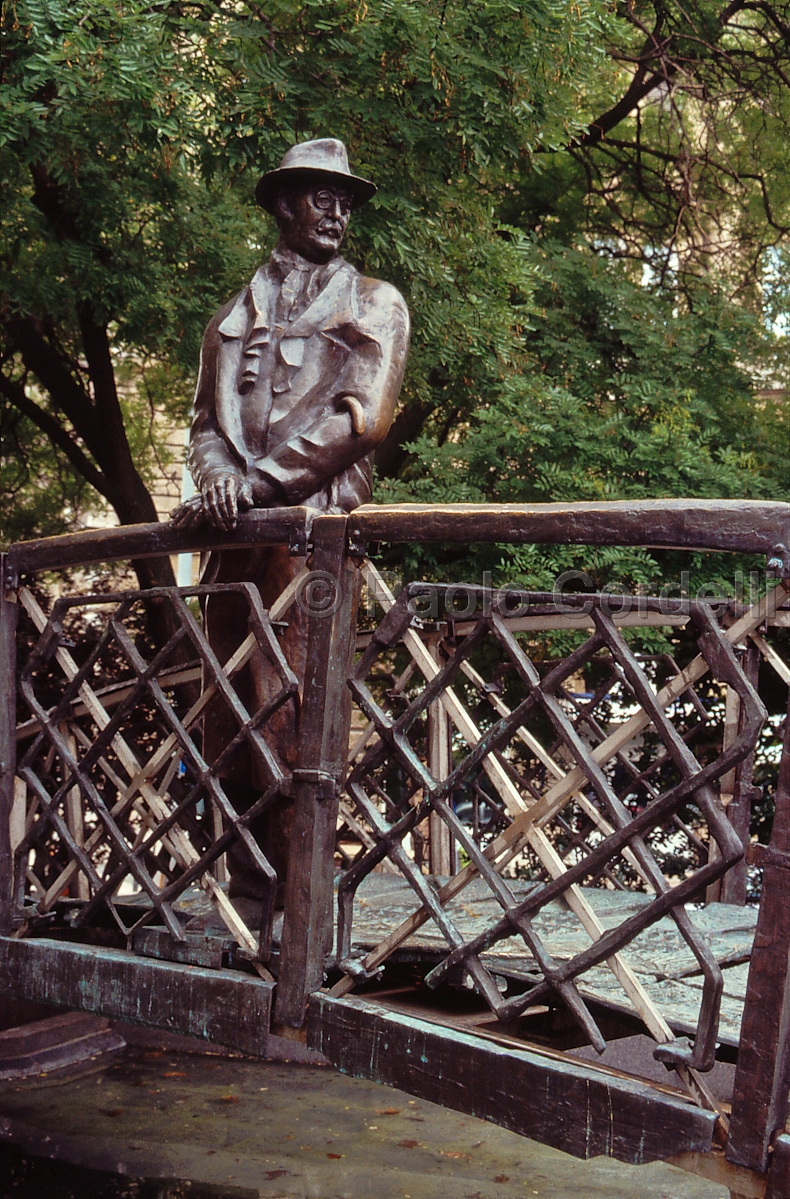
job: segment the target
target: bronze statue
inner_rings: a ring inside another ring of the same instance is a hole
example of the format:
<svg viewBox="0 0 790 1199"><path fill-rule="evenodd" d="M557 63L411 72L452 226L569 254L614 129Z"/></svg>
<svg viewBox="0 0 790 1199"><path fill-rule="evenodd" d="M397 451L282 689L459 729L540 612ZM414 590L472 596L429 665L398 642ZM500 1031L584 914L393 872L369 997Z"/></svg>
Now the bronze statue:
<svg viewBox="0 0 790 1199"><path fill-rule="evenodd" d="M338 254L352 211L375 195L376 185L350 172L345 145L336 139L318 139L295 146L286 153L279 168L264 175L257 184L256 199L277 221L280 237L268 263L257 271L250 284L214 316L204 334L188 461L200 494L173 512L173 523L183 528L205 523L232 530L239 513L250 508L304 504L323 512L349 512L371 496L370 454L390 430L408 350L409 320L405 302L392 285L364 277ZM282 546L213 554L203 580L222 582L246 580L258 584L265 607L273 602L304 564ZM204 611L209 640L222 663L227 660L247 633L246 611L236 595L212 596ZM286 870L289 806L284 799L273 806L253 831L282 881ZM246 753L240 752L224 774L224 784L239 811L247 810L260 793L261 781ZM297 710L290 703L276 713L267 727L283 767L294 766ZM304 614L292 606L281 645L298 679L303 678L307 627ZM264 898L256 874L241 847L231 855L231 895ZM210 763L236 731L228 713L216 708L205 722L204 753ZM274 682L260 659L240 684L250 711L266 701Z"/></svg>

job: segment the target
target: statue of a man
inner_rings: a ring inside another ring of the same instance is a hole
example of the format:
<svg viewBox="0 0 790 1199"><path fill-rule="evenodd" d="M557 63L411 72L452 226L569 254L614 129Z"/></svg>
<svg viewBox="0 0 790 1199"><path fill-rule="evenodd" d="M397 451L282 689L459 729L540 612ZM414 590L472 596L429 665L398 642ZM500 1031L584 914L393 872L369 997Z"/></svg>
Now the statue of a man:
<svg viewBox="0 0 790 1199"><path fill-rule="evenodd" d="M188 461L200 494L176 510L172 517L178 528L207 523L226 530L234 528L239 513L250 508L305 504L325 513L348 512L371 498L370 455L390 429L405 366L409 333L408 309L399 293L389 284L364 277L338 254L352 211L375 195L376 185L350 172L345 145L336 139L319 139L296 145L286 153L279 168L264 175L256 186L256 201L276 218L280 237L268 263L258 270L249 285L214 316L204 334ZM272 603L304 564L283 547L264 547L214 555L204 581L252 581L259 586L264 607ZM221 662L227 661L247 632L247 610L236 594L212 595L204 612L209 639ZM254 833L282 880L286 870L289 811L285 801L271 809ZM238 810L246 810L261 792L255 764L242 751L223 773L224 784ZM266 726L283 768L293 767L296 748L296 709L289 703ZM303 677L307 627L303 613L292 607L281 645L298 679ZM229 715L218 708L205 723L204 754L210 763L237 731ZM231 855L231 896L264 897L242 846ZM277 683L261 660L239 684L252 711L264 703Z"/></svg>

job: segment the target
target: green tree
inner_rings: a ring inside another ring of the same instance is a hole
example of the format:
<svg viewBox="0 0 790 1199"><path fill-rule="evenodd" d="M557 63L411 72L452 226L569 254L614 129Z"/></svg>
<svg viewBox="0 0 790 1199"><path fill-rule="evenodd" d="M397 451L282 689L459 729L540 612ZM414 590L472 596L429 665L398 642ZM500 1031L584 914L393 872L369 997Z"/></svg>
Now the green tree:
<svg viewBox="0 0 790 1199"><path fill-rule="evenodd" d="M484 399L447 433L430 423L410 446L411 459L399 479L380 481L378 496L395 501L540 502L693 496L727 498L786 499L790 414L785 404L755 405L753 382L741 361L762 359L772 340L755 317L710 296L694 313L677 311L673 295L633 283L623 265L546 240L525 250L540 277L533 298L537 307L517 369L506 374L492 399ZM539 547L475 552L462 565L475 578L484 568L498 570L498 580L549 589L558 573L580 565L580 549ZM587 550L583 564L599 587L620 579L627 586L660 587L667 563L647 551ZM446 574L446 554L434 551L422 564Z"/></svg>
<svg viewBox="0 0 790 1199"><path fill-rule="evenodd" d="M32 455L43 434L54 447L55 474L68 464L126 522L155 519L149 488L151 452L146 444L151 394L170 412L184 419L202 325L250 274L272 232L250 202L256 176L296 140L331 133L348 141L356 168L382 180L382 191L357 222L348 252L365 270L394 280L408 293L416 328L404 421L406 433L442 404L448 421L468 406L471 391L487 391L506 365L519 319L513 293L530 294L530 267L517 245L499 237L493 201L531 146L564 143L582 130L572 113L579 80L597 65L601 4L590 0L569 7L554 0L489 0L472 6L407 0L176 4L131 0L20 0L3 6L0 96L0 165L8 198L0 215L0 398L18 436L3 447L5 488L14 487L16 458ZM41 514L44 521L58 491L49 490ZM398 466L397 436L390 469Z"/></svg>
<svg viewBox="0 0 790 1199"><path fill-rule="evenodd" d="M95 494L124 522L152 519L152 408L185 421L204 321L249 276L275 231L251 202L255 179L296 140L333 133L348 142L356 169L381 181L381 192L354 220L347 253L364 271L396 282L410 302L415 334L401 410L377 463L385 494L402 498L548 499L690 494L775 495L782 488L781 413L753 405L757 367L766 369L777 346L760 327L785 306L782 233L785 210L786 31L776 5L644 0L612 10L600 0L482 0L474 5L420 0L321 0L178 4L145 0L20 0L3 6L0 69L0 163L7 200L0 210L0 488L7 499L30 497L25 524L4 523L6 537L58 529ZM711 231L729 230L741 249L725 257ZM705 129L705 157L690 154L699 129ZM545 576L552 559L535 558L533 574Z"/></svg>
<svg viewBox="0 0 790 1199"><path fill-rule="evenodd" d="M702 284L720 285L742 303L761 304L766 276L776 255L784 257L790 225L790 161L787 132L790 115L790 27L786 4L760 0L630 0L616 6L615 19L608 25L608 68L580 101L590 114L588 128L558 155L548 154L543 180L536 181L528 163L518 198L509 217L530 227L573 224L599 252L649 265L652 276L693 296Z"/></svg>

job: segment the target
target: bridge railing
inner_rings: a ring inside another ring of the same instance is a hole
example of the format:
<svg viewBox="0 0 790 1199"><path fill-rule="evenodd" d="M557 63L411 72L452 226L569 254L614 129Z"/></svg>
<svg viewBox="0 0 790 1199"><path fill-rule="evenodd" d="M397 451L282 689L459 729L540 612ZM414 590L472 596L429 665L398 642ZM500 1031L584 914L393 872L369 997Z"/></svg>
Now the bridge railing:
<svg viewBox="0 0 790 1199"><path fill-rule="evenodd" d="M322 991L337 999L370 983L419 934L430 964L426 987L466 981L503 1024L560 999L587 1041L600 1050L605 1044L592 994L634 1014L695 1102L726 1115L706 1084L727 1015L720 964L691 912L701 899L743 899L756 750L777 776L773 841L749 853L765 873L759 918L781 938L766 957L753 959L743 1027L732 1122L731 1151L740 1164L763 1170L788 1083L766 1064L766 1028L775 1053L787 1055L783 987L790 975L790 924L780 910L790 815L787 742L760 700L760 667L782 688L790 679L780 629L790 622L790 505L718 501L645 501L574 505L366 506L347 516L319 516L300 508L249 513L232 534L184 533L159 525L81 534L11 547L2 564L0 748L0 934L18 941L52 935L107 945L143 954L189 942L184 916L214 910L229 936L222 957L206 964L240 966L276 983L275 1021L281 1029L302 1027L311 997ZM520 543L639 546L765 554L768 576L762 597L739 607L700 599L518 590L404 579L397 595L367 550L376 543ZM267 610L250 583L108 591L94 571L90 593L41 597L34 576L145 556L279 544L306 558L305 570ZM666 916L674 922L676 953L701 981L699 1009L682 1039L628 955L638 937ZM277 914L275 872L250 827L283 794L294 803L282 929ZM220 662L201 626L200 605L230 589L246 614L246 632L230 659ZM271 895L255 928L227 898L227 853L241 841ZM684 659L635 652L628 627L681 627ZM228 764L242 747L261 781L257 803L240 813L227 784ZM304 681L281 648L279 631L296 603L308 619ZM365 889L385 874L402 882L413 902L370 917ZM298 707L298 747L292 768L274 750L272 731L288 705ZM270 682L265 703L253 704L244 672L252 660L264 661ZM206 720L231 728L225 751L208 759L202 752ZM541 637L574 630L577 644L559 660L546 660ZM615 921L591 892L634 896ZM166 635L153 642L144 630L153 605ZM573 925L552 931L558 904ZM358 620L362 580L369 611Z"/></svg>

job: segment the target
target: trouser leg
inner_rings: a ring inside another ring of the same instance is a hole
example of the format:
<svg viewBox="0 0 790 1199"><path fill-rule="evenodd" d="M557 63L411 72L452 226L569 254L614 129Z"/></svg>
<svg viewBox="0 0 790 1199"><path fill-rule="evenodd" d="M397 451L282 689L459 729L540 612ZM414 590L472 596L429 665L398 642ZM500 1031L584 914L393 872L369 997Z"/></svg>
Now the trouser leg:
<svg viewBox="0 0 790 1199"><path fill-rule="evenodd" d="M263 606L268 609L303 566L303 560L292 557L284 546L222 555L216 575L216 582L250 581L258 585ZM278 907L282 900L287 869L294 801L283 795L276 798L250 826L250 831L277 874ZM248 633L248 603L242 596L229 594L211 596L206 607L206 627L211 647L224 664ZM221 782L236 811L245 813L272 782L249 747L243 747L222 770ZM297 752L298 702L293 696L277 709L262 728L262 735L286 779L295 765ZM232 683L250 715L270 701L282 687L282 680L270 661L260 652ZM268 893L265 882L244 844L235 841L227 853L231 897L265 898ZM278 632L279 644L302 689L304 677L307 631L305 617L297 605L293 605L287 614L287 627ZM226 704L210 704L205 721L204 743L206 760L211 764L239 729Z"/></svg>

